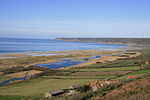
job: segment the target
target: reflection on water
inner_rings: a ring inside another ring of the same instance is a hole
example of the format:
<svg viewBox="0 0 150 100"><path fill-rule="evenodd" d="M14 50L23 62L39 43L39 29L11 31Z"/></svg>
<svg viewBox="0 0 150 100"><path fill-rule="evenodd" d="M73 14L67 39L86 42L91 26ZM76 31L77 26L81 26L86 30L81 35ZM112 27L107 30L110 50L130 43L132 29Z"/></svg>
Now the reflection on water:
<svg viewBox="0 0 150 100"><path fill-rule="evenodd" d="M51 63L42 64L38 64L35 66L46 67L47 67L51 69L57 69L61 68L68 67L80 64L81 63L89 62L84 60L86 58L81 58L79 59L63 59L59 61L61 62ZM102 57L98 55L97 55L96 56L92 56L92 57L86 59L93 59ZM76 61L79 60L81 61Z"/></svg>
<svg viewBox="0 0 150 100"><path fill-rule="evenodd" d="M27 80L28 78L29 77L24 77L22 78L15 78L4 81L1 83L0 84L1 85L3 85L11 83L13 81L23 80Z"/></svg>

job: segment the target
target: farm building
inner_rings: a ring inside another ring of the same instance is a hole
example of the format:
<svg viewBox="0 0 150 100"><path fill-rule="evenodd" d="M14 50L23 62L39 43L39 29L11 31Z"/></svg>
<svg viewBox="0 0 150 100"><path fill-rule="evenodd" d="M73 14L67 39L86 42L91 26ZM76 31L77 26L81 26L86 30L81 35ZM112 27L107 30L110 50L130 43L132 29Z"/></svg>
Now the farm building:
<svg viewBox="0 0 150 100"><path fill-rule="evenodd" d="M101 87L105 86L106 85L119 83L119 81L118 80L115 80L111 81L94 81L89 83L88 85L93 88L91 89L95 92Z"/></svg>
<svg viewBox="0 0 150 100"><path fill-rule="evenodd" d="M73 85L68 88L70 89L77 89L81 87L77 85Z"/></svg>
<svg viewBox="0 0 150 100"><path fill-rule="evenodd" d="M58 96L65 93L65 91L63 90L57 90L59 91L55 91L50 93L45 93L45 97L47 98L48 97L53 97Z"/></svg>

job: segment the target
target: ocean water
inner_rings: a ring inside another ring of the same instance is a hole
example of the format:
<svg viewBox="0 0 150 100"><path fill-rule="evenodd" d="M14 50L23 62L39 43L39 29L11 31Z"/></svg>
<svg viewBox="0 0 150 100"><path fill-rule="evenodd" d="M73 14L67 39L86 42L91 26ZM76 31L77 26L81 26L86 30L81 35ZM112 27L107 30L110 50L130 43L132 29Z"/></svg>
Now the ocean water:
<svg viewBox="0 0 150 100"><path fill-rule="evenodd" d="M120 48L120 49L128 47L127 45L113 44L98 43L92 42L80 42L66 41L62 41L47 39L27 39L11 38L0 38L0 54L16 53L31 52L40 52L57 51L64 51L81 50L92 49L109 50L116 50Z"/></svg>

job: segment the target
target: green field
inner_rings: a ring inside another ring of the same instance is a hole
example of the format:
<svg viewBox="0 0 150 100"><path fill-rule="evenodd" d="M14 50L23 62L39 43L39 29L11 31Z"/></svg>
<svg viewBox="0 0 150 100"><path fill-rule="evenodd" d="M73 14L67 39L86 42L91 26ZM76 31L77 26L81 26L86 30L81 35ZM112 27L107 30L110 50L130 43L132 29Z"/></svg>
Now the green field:
<svg viewBox="0 0 150 100"><path fill-rule="evenodd" d="M26 97L20 96L0 96L0 100L21 100L25 98Z"/></svg>
<svg viewBox="0 0 150 100"><path fill-rule="evenodd" d="M135 64L134 61L130 60L118 60L118 61L110 63L106 63L94 64L89 66L81 67L82 68L86 68L84 67L89 68L108 68L111 67L109 68L114 67L121 67L119 66L124 67L134 66L133 67L138 66L138 64ZM78 68L77 67L77 69L78 69Z"/></svg>
<svg viewBox="0 0 150 100"><path fill-rule="evenodd" d="M29 80L22 82L13 84L0 87L0 95L12 95L27 96L40 96L44 94L42 93L53 91L62 89L69 88L69 86L74 85L81 85L88 84L86 83L91 80L86 79L85 81L85 79L79 80L72 80L56 79L44 79L38 78L36 79Z"/></svg>
<svg viewBox="0 0 150 100"><path fill-rule="evenodd" d="M138 70L140 71L136 71L128 74L118 78L116 79L121 80L119 79L123 80L121 79L127 79L129 75L130 76L134 75L138 76L150 73L150 70Z"/></svg>
<svg viewBox="0 0 150 100"><path fill-rule="evenodd" d="M98 72L109 71L128 71L137 70L141 68L139 67L114 67L110 68L95 68L91 69L93 68L87 69L89 68L85 69L87 68L81 69L71 69L69 70L80 71L89 72L93 71L97 72L100 71Z"/></svg>
<svg viewBox="0 0 150 100"><path fill-rule="evenodd" d="M91 79L91 80L96 79L100 79L111 78L115 76L110 76L106 75L108 76L104 75L105 76L101 75L103 76L47 76L47 78L56 78L69 79Z"/></svg>

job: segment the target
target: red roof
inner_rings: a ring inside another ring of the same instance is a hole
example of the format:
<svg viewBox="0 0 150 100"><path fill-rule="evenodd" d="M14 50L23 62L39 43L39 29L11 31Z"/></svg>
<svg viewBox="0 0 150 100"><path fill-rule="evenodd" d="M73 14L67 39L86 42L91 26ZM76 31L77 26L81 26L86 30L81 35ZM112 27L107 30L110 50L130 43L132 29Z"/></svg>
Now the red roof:
<svg viewBox="0 0 150 100"><path fill-rule="evenodd" d="M96 86L98 88L102 87L101 86L101 84L106 85L110 83L111 83L115 84L119 82L118 80L115 80L111 81L97 81L89 82L89 86L91 87Z"/></svg>
<svg viewBox="0 0 150 100"><path fill-rule="evenodd" d="M134 75L132 76L128 76L128 78L137 78L139 76Z"/></svg>
<svg viewBox="0 0 150 100"><path fill-rule="evenodd" d="M106 84L110 81L97 81L101 84Z"/></svg>

